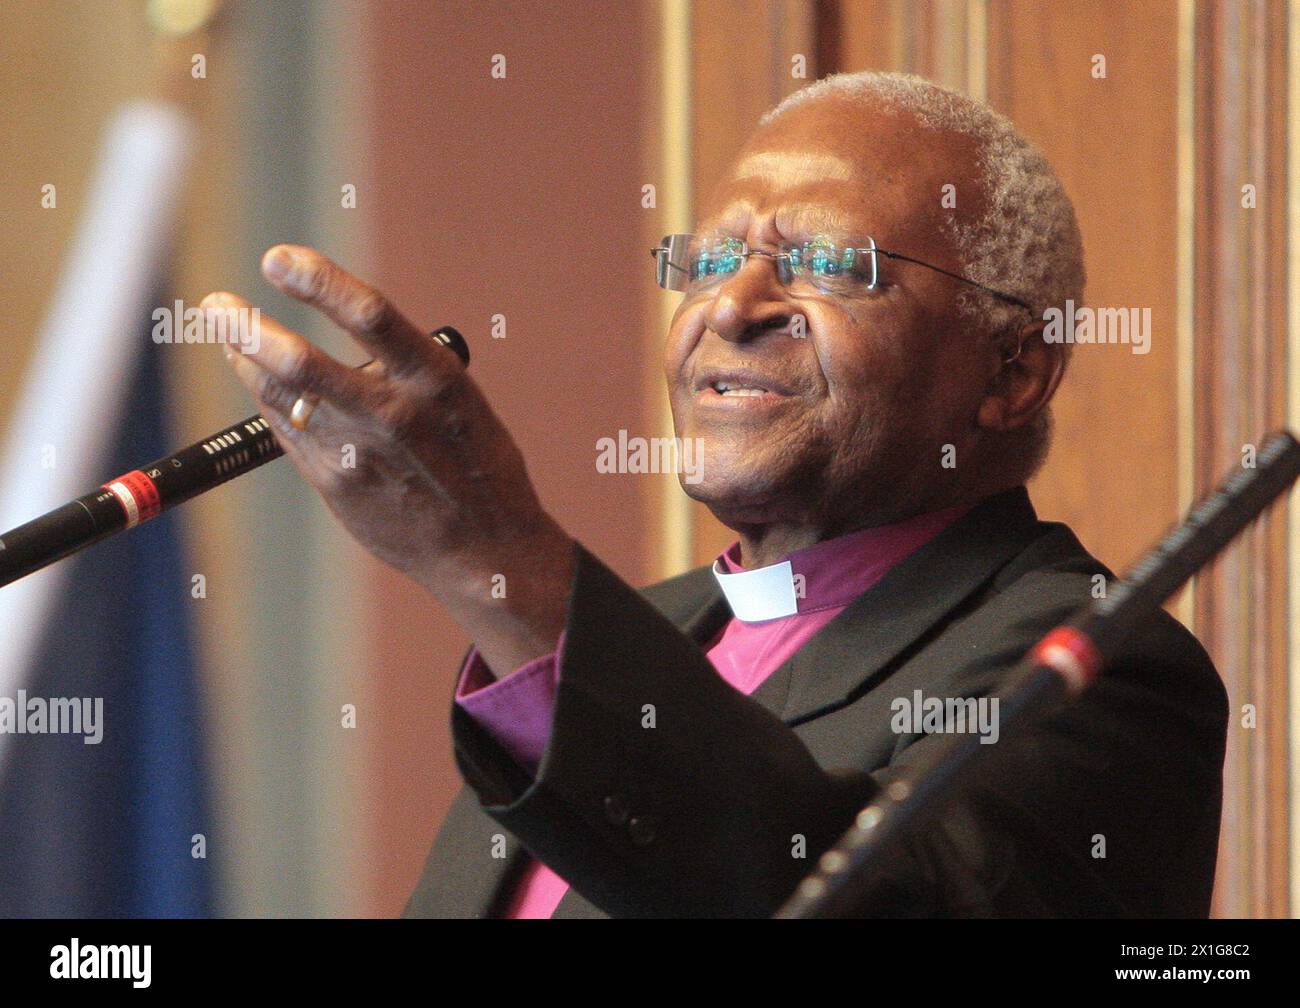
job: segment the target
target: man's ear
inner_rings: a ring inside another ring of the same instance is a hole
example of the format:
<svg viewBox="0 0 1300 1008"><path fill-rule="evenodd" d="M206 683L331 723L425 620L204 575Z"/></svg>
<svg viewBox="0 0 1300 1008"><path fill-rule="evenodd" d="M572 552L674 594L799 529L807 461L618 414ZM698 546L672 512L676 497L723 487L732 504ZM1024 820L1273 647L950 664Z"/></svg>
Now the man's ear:
<svg viewBox="0 0 1300 1008"><path fill-rule="evenodd" d="M980 426L992 430L1009 430L1025 426L1047 407L1061 380L1065 365L1064 345L1057 343L1047 343L1042 337L1045 321L1039 320L1027 324L1012 337L991 341L989 348L991 377L977 414L977 421Z"/></svg>

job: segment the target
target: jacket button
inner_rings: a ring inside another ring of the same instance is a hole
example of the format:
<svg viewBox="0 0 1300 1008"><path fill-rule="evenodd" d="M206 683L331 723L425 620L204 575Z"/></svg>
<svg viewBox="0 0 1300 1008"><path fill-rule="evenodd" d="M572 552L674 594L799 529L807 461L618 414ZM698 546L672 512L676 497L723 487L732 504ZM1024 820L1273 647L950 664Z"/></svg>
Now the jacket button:
<svg viewBox="0 0 1300 1008"><path fill-rule="evenodd" d="M657 832L654 822L650 817L633 816L627 823L627 828L633 843L639 846L649 845L655 840Z"/></svg>
<svg viewBox="0 0 1300 1008"><path fill-rule="evenodd" d="M603 807L607 819L612 825L621 826L627 821L629 813L626 803L619 796L606 796L603 801Z"/></svg>

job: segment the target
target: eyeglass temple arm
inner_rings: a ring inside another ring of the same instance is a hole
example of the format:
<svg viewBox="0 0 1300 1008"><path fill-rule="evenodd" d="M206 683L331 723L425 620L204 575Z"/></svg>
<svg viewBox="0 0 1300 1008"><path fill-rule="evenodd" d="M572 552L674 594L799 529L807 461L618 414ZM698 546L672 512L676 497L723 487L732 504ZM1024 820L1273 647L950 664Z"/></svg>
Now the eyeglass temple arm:
<svg viewBox="0 0 1300 1008"><path fill-rule="evenodd" d="M877 247L875 252L888 258L905 261L920 265L979 289L1018 306L1032 313L1033 309L1021 299L952 272L917 259L902 254L886 251Z"/></svg>
<svg viewBox="0 0 1300 1008"><path fill-rule="evenodd" d="M667 246L658 246L650 249L651 258L655 258L661 269L666 267L684 274L688 272L687 268L671 261L668 257L670 250Z"/></svg>

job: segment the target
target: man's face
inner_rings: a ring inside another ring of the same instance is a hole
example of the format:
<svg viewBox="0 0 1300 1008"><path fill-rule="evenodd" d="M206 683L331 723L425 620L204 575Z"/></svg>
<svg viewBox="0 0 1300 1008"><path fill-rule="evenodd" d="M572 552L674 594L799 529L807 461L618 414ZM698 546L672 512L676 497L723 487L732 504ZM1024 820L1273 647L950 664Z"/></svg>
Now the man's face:
<svg viewBox="0 0 1300 1008"><path fill-rule="evenodd" d="M955 445L958 466L969 459L977 412L988 377L977 335L963 326L956 305L962 285L925 267L879 257L881 281L876 290L846 288L832 293L779 282L773 259L753 255L737 272L684 299L674 317L666 343L665 366L677 435L701 439L703 479L683 487L731 527L777 521L808 523L827 529L886 521L942 505L954 472L940 464L944 444ZM837 99L820 99L787 113L756 133L711 201L695 232L744 239L751 249L775 251L780 242L825 239L862 248L870 235L879 246L958 273L963 270L942 227L944 215L979 213L979 195L971 178L971 150L953 137L918 128L909 117L875 114ZM721 395L714 387L717 378L768 390L762 395ZM957 210L940 205L946 184L956 185Z"/></svg>

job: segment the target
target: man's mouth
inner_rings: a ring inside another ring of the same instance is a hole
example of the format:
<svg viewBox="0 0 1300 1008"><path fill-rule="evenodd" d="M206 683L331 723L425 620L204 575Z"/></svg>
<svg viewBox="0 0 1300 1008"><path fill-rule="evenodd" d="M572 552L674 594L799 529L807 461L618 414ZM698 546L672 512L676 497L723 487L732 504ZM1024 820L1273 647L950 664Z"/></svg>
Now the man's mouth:
<svg viewBox="0 0 1300 1008"><path fill-rule="evenodd" d="M722 399L766 399L773 400L793 396L793 390L785 383L772 376L749 370L706 370L700 374L695 384L696 397L715 401Z"/></svg>
<svg viewBox="0 0 1300 1008"><path fill-rule="evenodd" d="M726 382L713 382L710 386L714 391L723 396L759 396L769 392L766 388L750 386L734 386Z"/></svg>

